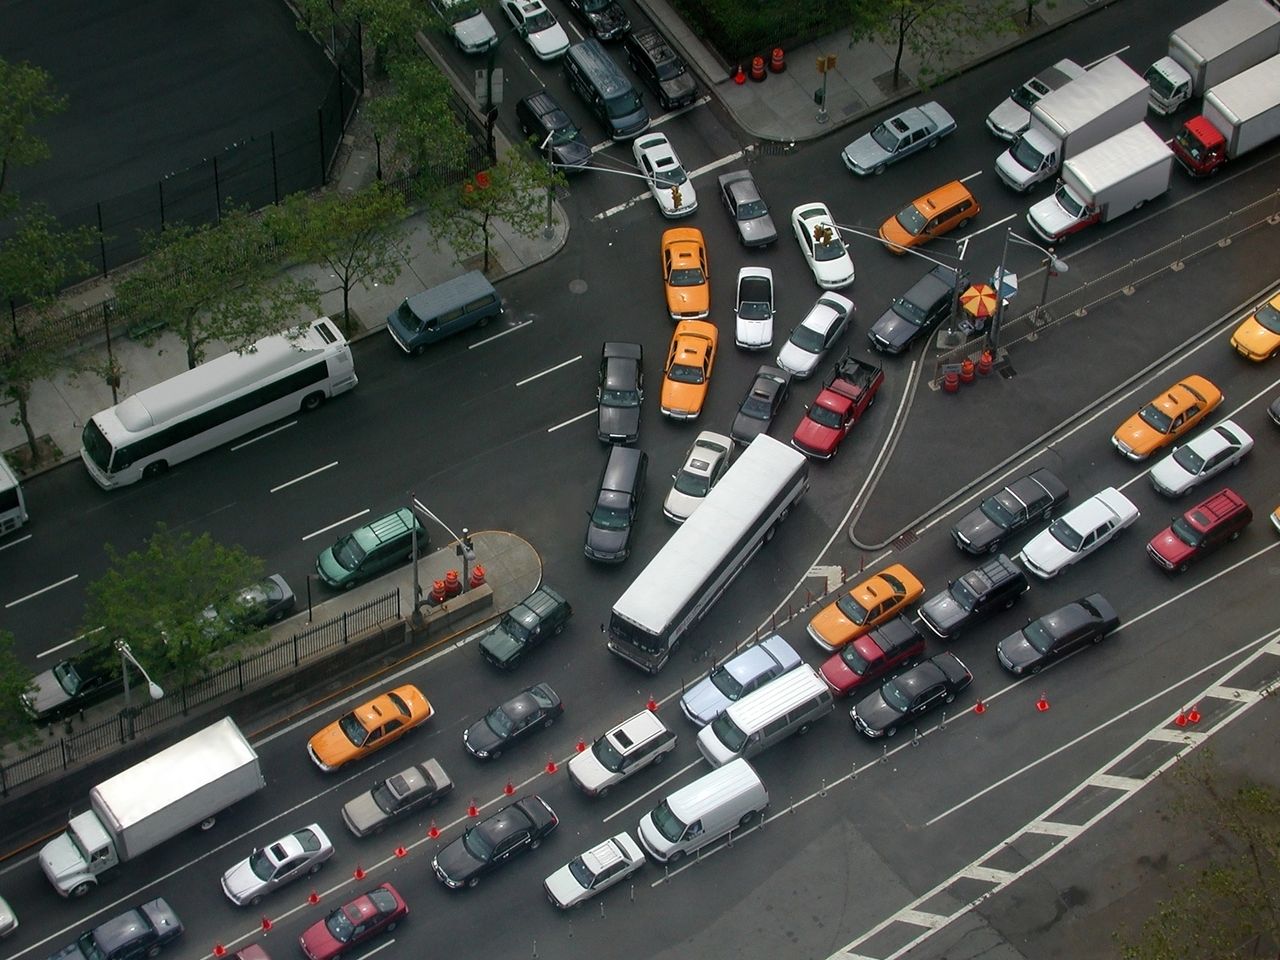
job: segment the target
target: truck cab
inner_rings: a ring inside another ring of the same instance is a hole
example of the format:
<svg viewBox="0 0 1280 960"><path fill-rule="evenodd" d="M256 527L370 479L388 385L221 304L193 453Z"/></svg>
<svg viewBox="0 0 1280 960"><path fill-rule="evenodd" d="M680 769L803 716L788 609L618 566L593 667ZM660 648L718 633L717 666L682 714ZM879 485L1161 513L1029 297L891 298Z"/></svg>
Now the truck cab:
<svg viewBox="0 0 1280 960"><path fill-rule="evenodd" d="M824 386L796 429L791 441L792 445L807 456L822 459L831 459L836 453L841 443L861 416L874 402L875 396L884 380L883 369L879 366L845 355L825 381Z"/></svg>
<svg viewBox="0 0 1280 960"><path fill-rule="evenodd" d="M1065 237L1089 226L1101 219L1101 209L1077 194L1069 184L1059 179L1056 189L1050 197L1035 204L1028 215L1028 222L1041 238L1051 244L1061 241Z"/></svg>
<svg viewBox="0 0 1280 960"><path fill-rule="evenodd" d="M82 896L98 884L98 875L117 865L118 859L111 836L92 812L86 812L70 819L67 831L57 837L43 848L40 855L40 864L48 879L62 896Z"/></svg>
<svg viewBox="0 0 1280 960"><path fill-rule="evenodd" d="M1198 115L1187 122L1174 138L1171 145L1175 155L1186 171L1195 177L1213 174L1227 159L1227 142L1222 133L1203 115Z"/></svg>
<svg viewBox="0 0 1280 960"><path fill-rule="evenodd" d="M1142 75L1149 85L1148 103L1151 110L1160 115L1170 115L1192 96L1192 76L1172 56L1165 56L1154 62Z"/></svg>
<svg viewBox="0 0 1280 960"><path fill-rule="evenodd" d="M997 174L1008 186L1020 192L1026 192L1037 183L1051 176L1060 167L1060 144L1033 126L1018 137L1010 148L998 157L996 163Z"/></svg>

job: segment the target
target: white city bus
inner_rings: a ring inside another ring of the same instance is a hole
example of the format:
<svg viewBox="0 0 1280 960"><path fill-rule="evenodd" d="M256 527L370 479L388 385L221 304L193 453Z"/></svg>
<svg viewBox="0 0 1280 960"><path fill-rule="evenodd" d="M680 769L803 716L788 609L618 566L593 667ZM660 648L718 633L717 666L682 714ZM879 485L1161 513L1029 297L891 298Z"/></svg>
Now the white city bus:
<svg viewBox="0 0 1280 960"><path fill-rule="evenodd" d="M16 475L4 458L0 455L0 536L18 529L27 521L28 517L21 485Z"/></svg>
<svg viewBox="0 0 1280 960"><path fill-rule="evenodd" d="M321 317L299 336L278 335L264 338L243 354L229 353L144 390L93 416L82 431L81 457L93 478L103 487L110 489L160 474L172 466L296 412L316 409L325 399L353 389L358 383L349 344L330 320Z"/></svg>
<svg viewBox="0 0 1280 960"><path fill-rule="evenodd" d="M778 526L809 487L807 458L787 445L762 434L749 445L688 520L680 526L614 605L608 627L608 649L652 674L661 669L679 645L685 633L701 619L765 542L771 539Z"/></svg>

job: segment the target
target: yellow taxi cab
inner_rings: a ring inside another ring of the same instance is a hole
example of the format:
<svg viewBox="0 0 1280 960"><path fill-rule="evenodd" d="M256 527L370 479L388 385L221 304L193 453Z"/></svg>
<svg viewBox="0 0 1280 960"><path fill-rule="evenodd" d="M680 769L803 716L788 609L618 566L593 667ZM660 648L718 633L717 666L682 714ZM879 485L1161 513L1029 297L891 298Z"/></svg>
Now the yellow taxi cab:
<svg viewBox="0 0 1280 960"><path fill-rule="evenodd" d="M896 616L923 594L924 586L903 564L894 564L865 580L814 616L807 628L810 635L819 646L828 651L835 651L882 623Z"/></svg>
<svg viewBox="0 0 1280 960"><path fill-rule="evenodd" d="M1192 375L1175 383L1127 419L1114 433L1112 439L1113 446L1128 459L1136 461L1145 460L1153 453L1174 441L1197 425L1222 402L1223 394L1212 382L1199 375Z"/></svg>
<svg viewBox="0 0 1280 960"><path fill-rule="evenodd" d="M696 320L683 320L678 323L673 334L662 383L660 408L663 415L680 420L694 419L700 414L705 400L714 363L718 340L718 331L713 323Z"/></svg>
<svg viewBox="0 0 1280 960"><path fill-rule="evenodd" d="M980 205L965 185L959 181L952 181L918 198L898 213L884 221L879 230L879 235L891 252L901 256L907 248L921 245L933 238L963 227L981 212Z"/></svg>
<svg viewBox="0 0 1280 960"><path fill-rule="evenodd" d="M1247 359L1258 362L1265 360L1280 353L1280 292L1269 300L1263 303L1250 315L1246 317L1232 335L1231 345L1236 352Z"/></svg>
<svg viewBox="0 0 1280 960"><path fill-rule="evenodd" d="M662 234L662 266L668 312L672 320L703 319L709 316L710 295L708 261L702 232L695 228L672 228Z"/></svg>
<svg viewBox="0 0 1280 960"><path fill-rule="evenodd" d="M409 684L391 690L357 707L312 736L307 747L311 759L322 770L328 772L367 756L397 739L433 716L433 708L418 688Z"/></svg>

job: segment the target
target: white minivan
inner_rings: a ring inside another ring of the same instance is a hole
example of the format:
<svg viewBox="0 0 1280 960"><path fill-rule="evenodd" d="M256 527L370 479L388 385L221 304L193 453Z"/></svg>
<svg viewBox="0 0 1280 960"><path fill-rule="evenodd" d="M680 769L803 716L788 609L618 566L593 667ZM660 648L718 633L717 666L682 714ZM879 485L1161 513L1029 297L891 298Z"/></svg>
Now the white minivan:
<svg viewBox="0 0 1280 960"><path fill-rule="evenodd" d="M813 722L833 712L834 702L831 690L812 667L802 666L771 681L728 707L726 711L700 731L697 740L699 750L712 766L719 767L739 757L750 758L793 734L807 732Z"/></svg>
<svg viewBox="0 0 1280 960"><path fill-rule="evenodd" d="M763 814L769 803L768 793L762 781L746 759L737 759L709 773L671 794L639 821L638 836L640 844L652 859L660 863L674 862L740 827L746 827Z"/></svg>

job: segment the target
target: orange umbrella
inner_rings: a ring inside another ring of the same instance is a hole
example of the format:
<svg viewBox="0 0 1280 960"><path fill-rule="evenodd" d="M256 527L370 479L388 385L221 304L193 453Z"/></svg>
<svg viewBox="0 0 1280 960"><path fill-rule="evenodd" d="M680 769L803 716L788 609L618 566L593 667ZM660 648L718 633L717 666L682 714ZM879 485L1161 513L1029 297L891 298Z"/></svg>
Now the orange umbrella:
<svg viewBox="0 0 1280 960"><path fill-rule="evenodd" d="M995 290L987 284L975 284L962 293L960 297L960 303L967 313L976 318L986 318L995 314L997 306L997 295Z"/></svg>

